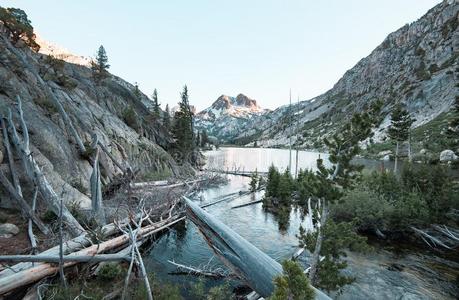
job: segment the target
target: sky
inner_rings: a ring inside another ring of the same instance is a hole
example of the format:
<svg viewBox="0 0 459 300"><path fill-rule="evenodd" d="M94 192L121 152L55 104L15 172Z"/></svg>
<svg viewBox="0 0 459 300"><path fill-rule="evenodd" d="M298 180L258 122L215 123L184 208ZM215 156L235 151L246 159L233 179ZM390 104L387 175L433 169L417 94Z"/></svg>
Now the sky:
<svg viewBox="0 0 459 300"><path fill-rule="evenodd" d="M159 100L163 106L167 103L174 107L179 100L182 88L186 84L189 90L190 102L200 110L206 108L222 94L233 96L242 93L256 100L262 107L272 109L288 103L290 88L294 99L306 100L322 94L332 87L344 73L379 45L389 33L418 19L440 0L269 0L180 0L155 1L87 0L0 0L0 6L21 8L26 11L37 33L43 38L69 50L74 54L94 57L99 45L104 45L111 65L110 72L132 83L137 82L141 91L150 96L154 88L158 89Z"/></svg>

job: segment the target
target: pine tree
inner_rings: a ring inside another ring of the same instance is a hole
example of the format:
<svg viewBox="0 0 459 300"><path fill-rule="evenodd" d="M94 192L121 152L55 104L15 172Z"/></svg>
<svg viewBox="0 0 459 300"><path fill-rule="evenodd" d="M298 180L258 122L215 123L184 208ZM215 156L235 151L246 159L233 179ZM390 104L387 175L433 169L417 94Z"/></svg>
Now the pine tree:
<svg viewBox="0 0 459 300"><path fill-rule="evenodd" d="M108 58L105 50L103 46L104 45L101 45L98 50L95 61L91 61L91 67L93 72L93 76L96 82L99 82L109 76L108 70L110 66L108 63Z"/></svg>
<svg viewBox="0 0 459 300"><path fill-rule="evenodd" d="M163 126L168 130L170 130L171 123L170 120L170 113L169 106L170 105L166 104L165 111L163 115Z"/></svg>
<svg viewBox="0 0 459 300"><path fill-rule="evenodd" d="M339 275L340 267L343 263L339 261L340 252L335 257L333 253L328 253L329 249L326 247L328 239L333 239L334 234L329 233L324 226L333 222L328 220L329 208L330 204L335 203L341 199L345 191L353 188L360 177L360 173L364 166L352 164L351 160L361 151L359 143L372 136L372 129L380 123L380 112L382 104L380 101L376 101L367 109L362 113L358 113L354 114L349 122L345 124L331 137L324 141L329 151L329 160L332 166L327 168L320 157L317 161L317 166L318 170L316 173L310 172L301 173L299 177L302 177L301 190L302 195L313 200L321 203L322 208L320 222L321 226L312 235L314 242L311 246L311 236L303 231L299 236L301 245L308 245L314 250L310 259L311 265L309 273L309 279L313 285L320 283L316 274L325 271L330 275L333 270L334 277L329 277L329 279L334 278L339 282L343 283L340 279ZM325 256L326 261L329 265L325 268L319 262L320 256ZM338 248L344 248L347 246L338 244ZM340 228L332 227L337 230L331 230L333 233ZM326 286L333 285L329 281Z"/></svg>
<svg viewBox="0 0 459 300"><path fill-rule="evenodd" d="M137 82L135 82L134 85L134 94L137 99L140 99L141 95L141 93Z"/></svg>
<svg viewBox="0 0 459 300"><path fill-rule="evenodd" d="M455 154L459 154L459 96L456 96L455 103L451 112L452 116L449 122L448 123L448 127L446 131L446 136L448 139L448 147L449 147L453 148L451 149L457 153Z"/></svg>
<svg viewBox="0 0 459 300"><path fill-rule="evenodd" d="M287 260L282 263L283 271L282 275L278 276L274 279L275 289L272 295L268 300L286 300L284 299L293 300L311 300L315 298L314 291L310 286L309 281L307 277L304 273L300 265L292 260Z"/></svg>
<svg viewBox="0 0 459 300"><path fill-rule="evenodd" d="M251 192L255 192L257 190L258 178L258 174L257 170L254 170L256 171L251 174L251 180L249 186L250 184L250 190Z"/></svg>
<svg viewBox="0 0 459 300"><path fill-rule="evenodd" d="M414 120L410 117L409 113L401 103L397 103L394 108L391 114L391 124L388 129L388 134L389 138L395 142L396 146L395 161L394 168L394 172L396 172L398 163L399 149L400 144L408 139L410 134L410 128Z"/></svg>
<svg viewBox="0 0 459 300"><path fill-rule="evenodd" d="M36 43L35 38L36 38L31 22L28 18L27 14L23 10L16 8L6 8L0 7L0 23L2 23L9 37L14 44L21 40L34 51L39 52L40 46Z"/></svg>
<svg viewBox="0 0 459 300"><path fill-rule="evenodd" d="M160 105L158 101L158 98L157 89L154 89L152 97L153 103L153 113L155 117L155 118L159 120L160 116Z"/></svg>
<svg viewBox="0 0 459 300"><path fill-rule="evenodd" d="M186 157L194 150L195 144L195 138L193 132L193 114L189 103L187 86L185 85L182 93L181 94L181 101L179 104L179 108L174 116L173 135L175 139L175 143L176 149L184 156L182 157Z"/></svg>
<svg viewBox="0 0 459 300"><path fill-rule="evenodd" d="M208 136L206 130L202 130L201 135L201 147L205 147L206 145L209 141Z"/></svg>

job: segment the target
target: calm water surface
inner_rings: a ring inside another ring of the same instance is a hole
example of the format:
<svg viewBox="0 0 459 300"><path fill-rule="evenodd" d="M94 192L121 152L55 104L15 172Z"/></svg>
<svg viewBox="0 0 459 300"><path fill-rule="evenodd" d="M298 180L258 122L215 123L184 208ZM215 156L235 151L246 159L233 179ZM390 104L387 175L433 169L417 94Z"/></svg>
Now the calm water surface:
<svg viewBox="0 0 459 300"><path fill-rule="evenodd" d="M349 267L347 271L358 279L355 283L345 288L344 292L338 296L333 294L333 298L346 299L455 299L454 294L458 292L454 282L459 274L459 264L439 258L430 254L400 254L381 247L369 255L349 253ZM302 220L299 212L293 209L287 230L279 230L278 222L272 214L264 212L261 203L231 210L232 206L248 202L263 197L263 191L253 195L248 195L229 201L225 201L209 207L206 210L277 261L289 258L297 249L298 242L296 236ZM187 265L197 266L209 263L215 266L223 266L214 255L194 225L187 221L185 226L177 226L161 237L155 243L146 262L148 269L155 272L161 280L174 282L180 286L185 297L192 299L189 290L196 278L191 276L168 275L176 268L166 261L170 260ZM208 168L225 170L237 168L241 170L252 171L256 169L261 172L267 171L271 163L283 171L289 164L289 151L281 149L241 148L224 148L206 153ZM194 196L194 200L202 204L213 202L220 197L242 190L248 190L249 178L229 175L227 184L207 189ZM316 160L320 156L326 160L327 155L316 152L299 151L299 168L315 169ZM365 160L358 160L368 168L380 168L382 162ZM387 268L395 263L402 265L402 271L392 271ZM205 285L212 286L223 282L208 280ZM292 151L292 170L295 165L295 152ZM307 264L307 254L301 259ZM392 167L386 161L386 167Z"/></svg>

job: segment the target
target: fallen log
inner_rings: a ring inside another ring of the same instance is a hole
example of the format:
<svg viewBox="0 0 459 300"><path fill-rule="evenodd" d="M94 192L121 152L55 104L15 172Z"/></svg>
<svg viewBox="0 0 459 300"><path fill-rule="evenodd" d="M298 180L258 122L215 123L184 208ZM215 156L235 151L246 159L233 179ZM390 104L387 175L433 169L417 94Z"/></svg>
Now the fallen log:
<svg viewBox="0 0 459 300"><path fill-rule="evenodd" d="M241 191L240 192L232 193L226 196L227 197L222 197L221 199L202 205L201 208L205 208L225 201L231 201L243 196L247 195L251 193L250 191L244 191L246 192Z"/></svg>
<svg viewBox="0 0 459 300"><path fill-rule="evenodd" d="M240 278L244 281L255 291L263 297L267 297L271 295L274 290L274 278L283 273L281 265L263 252L250 243L224 224L205 211L188 198L184 197L187 207L187 215L194 224L198 227L208 244L214 252L222 261L229 268ZM316 299L331 299L325 294L313 287Z"/></svg>
<svg viewBox="0 0 459 300"><path fill-rule="evenodd" d="M94 262L117 261L130 261L130 256L123 254L124 255L114 254L100 254L96 255L66 255L62 257L63 262L79 262L77 263L86 262ZM55 263L59 263L61 258L59 256L50 256L28 255L9 255L5 256L0 256L0 262L34 262Z"/></svg>
<svg viewBox="0 0 459 300"><path fill-rule="evenodd" d="M80 250L91 245L91 240L88 233L85 233L79 236L67 241L63 243L63 250L65 254L66 254ZM116 224L112 223L108 224L102 227L101 232L102 238L106 238L114 234L119 231L118 226L122 227L127 225L131 219L126 218ZM0 272L0 279L5 277L32 267L34 264L26 262L24 263L20 263L10 267ZM59 244L37 255L38 256L55 255L59 255ZM159 222L155 224L159 224Z"/></svg>
<svg viewBox="0 0 459 300"><path fill-rule="evenodd" d="M231 209L233 209L243 207L248 206L262 202L264 200L256 200L254 201L253 201L246 203L238 205L231 207Z"/></svg>
<svg viewBox="0 0 459 300"><path fill-rule="evenodd" d="M224 278L228 275L223 273L225 272L217 272L209 270L206 270L185 265L176 263L175 261L168 260L169 263L177 267L177 269L181 271L179 272L169 273L172 274L190 274L194 275L207 277L219 279L217 278Z"/></svg>
<svg viewBox="0 0 459 300"><path fill-rule="evenodd" d="M53 275L58 271L59 267L56 265L44 263L5 277L0 278L0 295L10 292L18 288L35 282L47 276ZM125 244L130 240L129 236L124 234L110 240L97 244L91 246L70 254L66 256L92 256L121 246ZM186 218L176 214L173 218L164 221L168 222L159 222L153 225L146 226L140 229L138 234L139 238L144 238L161 231L185 219ZM69 262L65 262L64 267L74 266L78 262L70 261Z"/></svg>

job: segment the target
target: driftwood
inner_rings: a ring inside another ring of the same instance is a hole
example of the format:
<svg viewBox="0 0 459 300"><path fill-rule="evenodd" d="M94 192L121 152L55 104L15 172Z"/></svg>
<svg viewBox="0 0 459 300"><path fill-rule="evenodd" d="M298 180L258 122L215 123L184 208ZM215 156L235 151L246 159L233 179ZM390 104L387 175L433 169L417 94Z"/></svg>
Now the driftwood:
<svg viewBox="0 0 459 300"><path fill-rule="evenodd" d="M55 265L46 263L42 264L38 264L32 267L10 275L5 277L0 277L0 296L22 286L24 286L37 281L47 276L53 275L58 271L59 267ZM122 235L106 241L89 247L67 255L68 257L73 256L93 256L119 247L125 244L131 239L126 235ZM186 218L179 215L174 215L170 219L158 222L152 225L149 225L141 228L138 233L139 238L144 238L161 231ZM68 267L77 264L73 261L65 262L64 267Z"/></svg>
<svg viewBox="0 0 459 300"><path fill-rule="evenodd" d="M232 209L248 206L262 202L264 200L254 200L256 201L252 201L242 204L231 207L231 209Z"/></svg>
<svg viewBox="0 0 459 300"><path fill-rule="evenodd" d="M63 249L66 254L80 250L91 245L92 243L88 233L84 232L86 233L67 241L63 243ZM101 232L102 238L106 238L118 232L119 231L118 227L121 226L122 227L126 226L130 219L126 218L116 223L111 223L102 227ZM25 263L20 263L10 267L0 272L0 279L27 269L33 267L32 263L24 262ZM37 255L38 256L48 256L59 255L60 244Z"/></svg>
<svg viewBox="0 0 459 300"><path fill-rule="evenodd" d="M193 223L197 226L207 242L214 252L222 261L229 268L240 278L244 281L255 291L263 297L267 297L271 295L274 290L274 286L273 279L277 276L282 274L282 266L277 262L236 233L231 229L206 212L188 198L184 197L187 207L187 215ZM331 299L319 290L314 288L316 299Z"/></svg>
<svg viewBox="0 0 459 300"><path fill-rule="evenodd" d="M7 156L8 160L9 169L11 174L12 180L12 182L16 190L21 197L22 197L22 192L17 173L15 169L14 158L12 153L10 144L9 139L8 132L6 127L6 123L4 119L0 117L0 120L2 124L3 141Z"/></svg>
<svg viewBox="0 0 459 300"><path fill-rule="evenodd" d="M39 167L30 151L28 141L28 130L24 119L20 97L17 97L18 103L18 109L21 122L21 127L23 135L23 142L20 141L19 136L14 125L11 110L9 112L9 117L8 119L9 125L12 131L13 142L23 162L26 172L29 177L38 187L43 199L47 202L48 207L58 216L60 212L60 203L59 198ZM63 208L63 218L65 222L69 227L70 231L75 235L78 235L85 231L83 228L65 206Z"/></svg>
<svg viewBox="0 0 459 300"><path fill-rule="evenodd" d="M168 260L169 263L177 267L178 271L179 272L174 272L169 274L179 275L184 274L189 275L187 274L193 275L213 278L216 279L224 278L228 276L228 272L225 272L225 270L218 268L214 270L212 270L207 267L196 267L188 266L181 264L177 263L174 261Z"/></svg>
<svg viewBox="0 0 459 300"><path fill-rule="evenodd" d="M94 262L94 263L110 261L130 261L130 256L126 255L112 254L99 254L95 255L66 255L62 257L63 262L80 262L78 263L87 262ZM8 255L4 256L0 256L0 262L32 262L55 263L60 263L61 257L59 256L50 256L28 255Z"/></svg>
<svg viewBox="0 0 459 300"><path fill-rule="evenodd" d="M33 232L33 220L30 218L29 217L28 224L28 234L31 245L31 251L33 255L36 252L37 246L36 238ZM36 204L38 192L38 188L36 188L33 196L32 205L32 213L35 213L36 208Z"/></svg>

